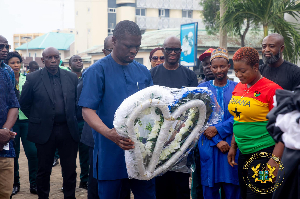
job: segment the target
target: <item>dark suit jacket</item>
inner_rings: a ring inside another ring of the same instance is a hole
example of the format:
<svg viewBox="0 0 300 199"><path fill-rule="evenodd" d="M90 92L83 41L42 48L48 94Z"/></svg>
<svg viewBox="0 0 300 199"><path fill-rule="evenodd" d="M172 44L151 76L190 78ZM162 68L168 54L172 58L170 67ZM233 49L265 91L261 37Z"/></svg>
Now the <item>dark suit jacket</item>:
<svg viewBox="0 0 300 199"><path fill-rule="evenodd" d="M81 136L80 142L81 142L86 145L90 147L94 148L94 140L92 132L92 128L89 126L87 122L84 122L84 124ZM78 102L83 86L83 80L81 77L78 82L77 90L78 98ZM81 117L82 118L82 107L78 107L77 115L77 119L80 120Z"/></svg>
<svg viewBox="0 0 300 199"><path fill-rule="evenodd" d="M52 89L50 83L50 79L46 68L32 73L27 75L25 84L23 86L21 95L20 100L21 109L26 116L29 120L28 133L27 139L32 142L39 144L43 144L47 142L51 134L53 126L55 113L53 101ZM77 101L77 81L78 83L77 75L73 73L59 68L60 72L60 76L63 94L65 105L65 110L68 128L72 136L75 141L79 142L79 136L78 125L76 117Z"/></svg>

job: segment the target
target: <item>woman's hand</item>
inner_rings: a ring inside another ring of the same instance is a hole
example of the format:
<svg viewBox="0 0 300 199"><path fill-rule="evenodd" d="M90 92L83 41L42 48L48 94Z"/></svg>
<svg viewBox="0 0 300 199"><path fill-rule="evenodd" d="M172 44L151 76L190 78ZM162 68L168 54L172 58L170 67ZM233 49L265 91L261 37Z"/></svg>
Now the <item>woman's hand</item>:
<svg viewBox="0 0 300 199"><path fill-rule="evenodd" d="M228 154L227 159L228 157L228 163L231 164L229 165L233 167L238 164L235 162L235 158L237 150L237 147L233 146L231 146L229 151Z"/></svg>

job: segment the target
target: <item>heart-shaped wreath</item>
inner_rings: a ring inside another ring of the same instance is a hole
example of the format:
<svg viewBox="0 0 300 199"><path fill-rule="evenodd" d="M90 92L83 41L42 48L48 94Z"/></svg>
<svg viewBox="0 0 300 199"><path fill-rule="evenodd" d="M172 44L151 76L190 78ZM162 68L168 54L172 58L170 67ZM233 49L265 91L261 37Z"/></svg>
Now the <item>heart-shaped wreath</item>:
<svg viewBox="0 0 300 199"><path fill-rule="evenodd" d="M120 135L131 139L136 144L134 149L125 151L125 157L128 175L132 178L143 180L148 180L169 170L187 155L190 150L195 146L201 132L209 125L217 122L218 118L216 102L211 92L204 88L193 88L173 89L157 86L153 86L142 90L125 99L118 109L115 114L114 126Z"/></svg>

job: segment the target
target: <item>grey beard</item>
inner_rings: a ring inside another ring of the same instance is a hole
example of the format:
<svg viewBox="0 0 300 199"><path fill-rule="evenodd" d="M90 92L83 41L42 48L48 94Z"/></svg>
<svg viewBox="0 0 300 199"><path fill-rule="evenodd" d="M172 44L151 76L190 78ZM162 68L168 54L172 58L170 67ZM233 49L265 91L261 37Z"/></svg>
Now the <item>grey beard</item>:
<svg viewBox="0 0 300 199"><path fill-rule="evenodd" d="M281 58L280 51L275 55L273 55L269 58L265 57L263 53L262 58L262 59L265 65L266 64L271 64L275 63Z"/></svg>

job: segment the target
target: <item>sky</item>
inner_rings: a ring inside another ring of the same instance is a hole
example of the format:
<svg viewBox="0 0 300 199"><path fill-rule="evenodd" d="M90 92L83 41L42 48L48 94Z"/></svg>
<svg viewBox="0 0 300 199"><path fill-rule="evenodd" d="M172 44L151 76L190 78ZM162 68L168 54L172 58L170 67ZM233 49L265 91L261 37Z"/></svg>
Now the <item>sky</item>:
<svg viewBox="0 0 300 199"><path fill-rule="evenodd" d="M4 36L8 40L9 44L13 46L13 34L24 33L46 33L54 30L66 28L74 28L75 26L74 0L0 0L0 6L1 10L0 19L1 24L0 27L0 35Z"/></svg>

